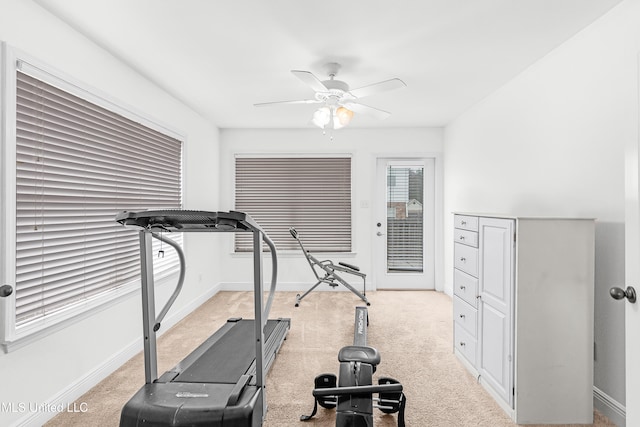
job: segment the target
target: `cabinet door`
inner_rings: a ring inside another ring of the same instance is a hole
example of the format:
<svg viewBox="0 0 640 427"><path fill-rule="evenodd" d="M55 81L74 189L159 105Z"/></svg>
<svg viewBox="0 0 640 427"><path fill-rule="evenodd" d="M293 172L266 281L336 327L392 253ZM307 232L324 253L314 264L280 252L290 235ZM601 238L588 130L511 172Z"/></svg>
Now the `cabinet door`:
<svg viewBox="0 0 640 427"><path fill-rule="evenodd" d="M479 223L480 254L479 267L479 310L478 363L480 375L510 407L513 407L513 337L513 320L512 298L514 275L514 235L515 221L511 219L487 218L480 218Z"/></svg>

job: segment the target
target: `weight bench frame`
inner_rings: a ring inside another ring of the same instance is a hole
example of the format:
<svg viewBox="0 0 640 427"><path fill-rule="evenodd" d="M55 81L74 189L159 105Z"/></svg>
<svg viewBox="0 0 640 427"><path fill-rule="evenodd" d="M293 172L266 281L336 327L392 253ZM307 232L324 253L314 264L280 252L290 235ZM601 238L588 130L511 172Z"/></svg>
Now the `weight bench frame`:
<svg viewBox="0 0 640 427"><path fill-rule="evenodd" d="M297 294L295 306L298 307L302 299L310 293L322 283L328 284L332 287L336 287L341 284L357 296L368 306L371 305L366 296L366 274L359 271L359 267L342 262L334 263L330 260L319 260L308 251L304 247L298 236L298 232L292 226L289 231L293 238L298 242L315 276L318 281L302 295ZM363 280L363 291L362 293L352 286L336 272L347 273L359 277Z"/></svg>

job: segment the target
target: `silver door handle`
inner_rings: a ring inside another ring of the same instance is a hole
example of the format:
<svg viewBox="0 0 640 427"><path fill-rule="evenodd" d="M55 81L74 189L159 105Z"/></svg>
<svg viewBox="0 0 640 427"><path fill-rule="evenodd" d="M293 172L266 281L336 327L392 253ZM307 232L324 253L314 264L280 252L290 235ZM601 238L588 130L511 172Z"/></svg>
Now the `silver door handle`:
<svg viewBox="0 0 640 427"><path fill-rule="evenodd" d="M382 236L385 234L379 231L375 234L378 236Z"/></svg>
<svg viewBox="0 0 640 427"><path fill-rule="evenodd" d="M636 291L632 286L628 286L625 290L619 287L614 287L610 289L610 293L611 297L617 300L627 298L630 303L636 303Z"/></svg>

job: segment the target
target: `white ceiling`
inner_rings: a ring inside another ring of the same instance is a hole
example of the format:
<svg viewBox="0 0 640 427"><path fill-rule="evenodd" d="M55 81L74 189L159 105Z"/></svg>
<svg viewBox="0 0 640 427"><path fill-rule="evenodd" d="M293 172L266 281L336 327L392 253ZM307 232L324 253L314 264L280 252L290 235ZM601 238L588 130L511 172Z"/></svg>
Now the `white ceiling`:
<svg viewBox="0 0 640 427"><path fill-rule="evenodd" d="M362 115L354 117L351 127L402 127L443 126L605 13L621 0L341 0L308 1L298 0L247 0L225 1L199 0L36 0L36 2L221 128L309 128L314 105L285 105L257 108L253 103L308 98L314 93L291 73L292 69L311 71L323 81L326 77L323 66L329 61L343 64L338 77L354 88L396 77L408 84L405 88L368 97L362 103L392 112L392 116L382 122Z"/></svg>

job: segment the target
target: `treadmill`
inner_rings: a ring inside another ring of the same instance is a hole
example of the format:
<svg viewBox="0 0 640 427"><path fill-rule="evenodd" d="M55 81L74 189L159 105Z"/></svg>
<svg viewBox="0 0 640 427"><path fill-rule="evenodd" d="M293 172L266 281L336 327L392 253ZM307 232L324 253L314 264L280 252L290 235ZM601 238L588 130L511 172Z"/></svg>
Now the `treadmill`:
<svg viewBox="0 0 640 427"><path fill-rule="evenodd" d="M277 273L277 260L276 249L270 238L249 215L237 211L217 212L180 210L149 210L136 212L124 211L116 215L116 222L139 231L141 266L142 305L145 372L145 384L121 410L120 426L188 426L253 427L262 425L266 412L265 377L290 328L290 318L267 320L275 292ZM156 332L160 329L162 320L179 294L184 281L185 271L184 255L180 247L170 239L162 239L161 232L253 232L254 309L255 319L232 318L176 366L158 377L157 366ZM176 249L180 263L180 274L176 288L156 318L155 309L152 241L155 237ZM262 251L263 241L270 248L272 263L271 290L265 307L263 300Z"/></svg>

